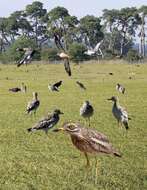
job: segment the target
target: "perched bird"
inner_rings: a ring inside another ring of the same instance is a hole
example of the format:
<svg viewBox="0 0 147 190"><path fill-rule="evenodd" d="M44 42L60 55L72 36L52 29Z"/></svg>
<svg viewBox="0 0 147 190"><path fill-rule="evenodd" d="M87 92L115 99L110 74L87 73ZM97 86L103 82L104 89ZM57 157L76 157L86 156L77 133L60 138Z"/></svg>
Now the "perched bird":
<svg viewBox="0 0 147 190"><path fill-rule="evenodd" d="M76 81L76 82L81 89L86 90L86 88L83 83L82 83L78 81Z"/></svg>
<svg viewBox="0 0 147 190"><path fill-rule="evenodd" d="M35 115L36 111L38 108L40 104L40 101L38 99L38 93L37 92L33 92L33 100L29 102L28 103L26 111L28 113L32 113L33 111Z"/></svg>
<svg viewBox="0 0 147 190"><path fill-rule="evenodd" d="M101 42L98 42L94 48L91 48L84 52L84 54L91 56L96 55L101 55L103 58L104 56L100 47L103 42L103 40L99 41Z"/></svg>
<svg viewBox="0 0 147 190"><path fill-rule="evenodd" d="M14 92L20 92L21 90L21 88L17 87L13 87L15 88L10 88L9 91Z"/></svg>
<svg viewBox="0 0 147 190"><path fill-rule="evenodd" d="M117 83L116 87L116 91L117 89L120 93L124 94L125 92L125 86L124 88L121 84Z"/></svg>
<svg viewBox="0 0 147 190"><path fill-rule="evenodd" d="M58 122L60 118L59 115L64 113L62 112L58 109L55 109L52 114L48 114L47 117L45 117L42 119L36 124L32 128L26 129L29 131L27 132L32 132L38 130L44 130L46 134L48 131L48 130L55 126Z"/></svg>
<svg viewBox="0 0 147 190"><path fill-rule="evenodd" d="M68 122L64 124L62 128L58 128L53 130L55 132L62 131L60 130L64 131L70 135L73 145L82 152L83 152L86 158L87 162L87 166L91 165L90 164L88 157L88 153L93 154L103 153L106 154L110 154L114 156L121 157L121 155L112 145L109 141L107 137L103 134L93 129L89 128L87 128L78 123L72 123Z"/></svg>
<svg viewBox="0 0 147 190"><path fill-rule="evenodd" d="M118 98L114 96L113 96L107 100L110 100L114 102L112 109L112 112L114 116L118 122L118 127L120 123L121 125L123 124L127 131L128 128L129 130L128 121L128 120L132 118L128 118L128 114L126 110L122 107L120 106L118 102Z"/></svg>
<svg viewBox="0 0 147 190"><path fill-rule="evenodd" d="M49 90L54 91L59 91L58 88L62 85L62 81L60 81L56 83L51 85L50 83L48 86Z"/></svg>
<svg viewBox="0 0 147 190"><path fill-rule="evenodd" d="M57 54L60 58L64 60L64 66L65 70L70 77L71 75L71 70L69 62L69 57L66 53L62 52Z"/></svg>
<svg viewBox="0 0 147 190"><path fill-rule="evenodd" d="M19 67L23 64L26 64L27 66L27 63L31 62L33 56L36 51L36 50L31 49L33 48L17 48L16 51L24 51L25 52L21 60L18 62L17 67Z"/></svg>
<svg viewBox="0 0 147 190"><path fill-rule="evenodd" d="M93 115L94 111L93 107L92 106L89 101L85 101L81 107L80 110L80 115L85 118L88 118L89 124L90 127L90 117Z"/></svg>

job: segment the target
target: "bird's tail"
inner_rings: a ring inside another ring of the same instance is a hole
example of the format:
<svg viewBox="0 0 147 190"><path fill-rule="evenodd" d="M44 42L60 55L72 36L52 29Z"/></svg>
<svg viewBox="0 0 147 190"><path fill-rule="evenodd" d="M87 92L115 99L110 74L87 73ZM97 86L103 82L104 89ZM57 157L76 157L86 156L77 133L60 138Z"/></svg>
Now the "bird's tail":
<svg viewBox="0 0 147 190"><path fill-rule="evenodd" d="M123 122L124 125L127 131L129 129L128 122Z"/></svg>
<svg viewBox="0 0 147 190"><path fill-rule="evenodd" d="M36 131L36 129L34 128L28 128L27 131L30 132Z"/></svg>
<svg viewBox="0 0 147 190"><path fill-rule="evenodd" d="M122 156L119 152L115 151L114 150L113 155L117 157L122 157Z"/></svg>

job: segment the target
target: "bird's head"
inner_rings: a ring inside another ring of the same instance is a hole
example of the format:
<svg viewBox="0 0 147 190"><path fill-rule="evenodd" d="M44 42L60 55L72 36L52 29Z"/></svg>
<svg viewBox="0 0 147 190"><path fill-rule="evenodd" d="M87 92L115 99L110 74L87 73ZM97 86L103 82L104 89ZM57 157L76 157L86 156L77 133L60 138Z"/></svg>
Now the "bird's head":
<svg viewBox="0 0 147 190"><path fill-rule="evenodd" d="M54 112L54 114L60 115L61 114L65 114L58 109L55 109Z"/></svg>
<svg viewBox="0 0 147 190"><path fill-rule="evenodd" d="M70 122L67 122L66 124L65 122L61 128L54 129L53 131L55 132L64 131L71 135L78 135L80 131L80 126L79 128L78 124Z"/></svg>
<svg viewBox="0 0 147 190"><path fill-rule="evenodd" d="M84 103L84 105L90 105L90 103L87 99Z"/></svg>
<svg viewBox="0 0 147 190"><path fill-rule="evenodd" d="M121 84L117 83L117 86L120 87L120 85Z"/></svg>
<svg viewBox="0 0 147 190"><path fill-rule="evenodd" d="M106 99L110 101L117 102L118 100L119 99L115 96L110 97L112 98Z"/></svg>

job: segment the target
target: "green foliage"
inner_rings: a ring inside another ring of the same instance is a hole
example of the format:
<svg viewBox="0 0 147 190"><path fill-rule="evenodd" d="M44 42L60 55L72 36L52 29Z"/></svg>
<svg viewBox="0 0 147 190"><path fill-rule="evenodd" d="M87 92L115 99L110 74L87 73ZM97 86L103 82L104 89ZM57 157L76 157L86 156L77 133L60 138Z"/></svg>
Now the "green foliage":
<svg viewBox="0 0 147 190"><path fill-rule="evenodd" d="M53 48L43 48L41 52L41 59L47 61L54 61L59 59L59 56L56 54L58 53L57 49Z"/></svg>
<svg viewBox="0 0 147 190"><path fill-rule="evenodd" d="M128 52L126 57L125 58L127 61L132 62L136 62L140 60L141 60L141 58L138 53L137 50L132 49L131 48Z"/></svg>
<svg viewBox="0 0 147 190"><path fill-rule="evenodd" d="M9 61L14 62L20 60L23 55L23 52L16 51L17 48L26 48L30 47L34 49L36 48L36 44L34 40L31 39L26 37L27 36L22 36L20 37L16 40L15 41L6 52L5 54L7 55L7 61L11 62Z"/></svg>
<svg viewBox="0 0 147 190"><path fill-rule="evenodd" d="M87 56L83 53L86 51L86 48L83 44L77 43L76 42L72 44L69 46L69 54L71 58L71 60L77 63L80 61L86 60Z"/></svg>

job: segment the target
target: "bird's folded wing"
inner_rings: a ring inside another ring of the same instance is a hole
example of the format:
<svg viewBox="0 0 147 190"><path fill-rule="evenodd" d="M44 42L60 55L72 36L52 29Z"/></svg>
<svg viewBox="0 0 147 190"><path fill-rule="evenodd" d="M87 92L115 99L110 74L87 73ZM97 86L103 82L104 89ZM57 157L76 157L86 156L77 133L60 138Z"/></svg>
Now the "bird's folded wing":
<svg viewBox="0 0 147 190"><path fill-rule="evenodd" d="M67 57L64 61L64 63L65 71L69 74L67 75L71 76L71 70L69 62L69 59Z"/></svg>
<svg viewBox="0 0 147 190"><path fill-rule="evenodd" d="M60 81L56 83L53 85L58 88L62 83L62 81Z"/></svg>

